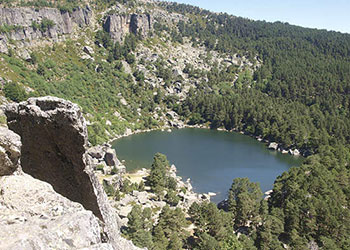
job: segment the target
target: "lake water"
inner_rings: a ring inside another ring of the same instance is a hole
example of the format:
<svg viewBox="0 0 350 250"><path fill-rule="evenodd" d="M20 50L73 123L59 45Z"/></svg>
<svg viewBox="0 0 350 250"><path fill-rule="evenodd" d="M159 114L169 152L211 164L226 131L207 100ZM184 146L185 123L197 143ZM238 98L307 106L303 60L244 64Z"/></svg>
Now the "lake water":
<svg viewBox="0 0 350 250"><path fill-rule="evenodd" d="M301 165L303 158L289 155L285 155L275 151L268 150L264 144L248 136L237 133L203 129L198 129L186 128L170 132L155 131L133 135L116 140L113 145L120 160L124 160L128 171L132 171L143 168L150 168L155 153L159 152L166 155L171 164L175 164L177 168L177 175L181 176L185 180L191 177L191 183L195 191L200 193L215 192L218 196L212 197L212 201L218 202L226 198L233 179L239 177L247 177L254 182L259 182L263 192L272 189L274 181L278 176L291 167Z"/></svg>

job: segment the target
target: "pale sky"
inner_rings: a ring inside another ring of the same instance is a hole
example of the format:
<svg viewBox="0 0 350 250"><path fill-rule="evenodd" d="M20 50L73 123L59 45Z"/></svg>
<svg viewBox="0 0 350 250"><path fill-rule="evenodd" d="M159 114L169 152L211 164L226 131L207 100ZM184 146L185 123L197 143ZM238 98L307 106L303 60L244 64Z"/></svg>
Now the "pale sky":
<svg viewBox="0 0 350 250"><path fill-rule="evenodd" d="M288 22L288 23L305 27L331 30L338 31L345 33L350 33L350 0L175 0L175 2L189 4L213 11L218 12L226 12L233 15L244 17L256 20L263 20L272 22L277 21Z"/></svg>

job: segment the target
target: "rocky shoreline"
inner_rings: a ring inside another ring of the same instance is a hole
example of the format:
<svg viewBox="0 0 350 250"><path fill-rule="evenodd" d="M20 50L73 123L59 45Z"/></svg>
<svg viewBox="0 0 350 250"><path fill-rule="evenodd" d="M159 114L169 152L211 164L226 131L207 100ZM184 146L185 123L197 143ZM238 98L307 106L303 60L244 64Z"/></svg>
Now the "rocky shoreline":
<svg viewBox="0 0 350 250"><path fill-rule="evenodd" d="M110 203L121 219L119 223L122 227L126 227L128 222L128 215L135 205L140 205L142 209L151 208L154 212L152 221L157 222L159 215L164 207L168 205L172 209L179 208L186 213L184 214L189 217L188 210L193 203L210 202L210 197L217 195L213 192L205 193L196 193L193 189L189 178L185 181L179 176L177 176L177 170L174 164L170 168L166 176L173 178L176 182L176 190L175 194L178 200L178 204L172 204L165 199L159 200L151 189L147 182L147 178L150 173L150 169L142 169L132 173L126 173L126 167L118 159L115 151L109 143L89 148L87 151L91 161L93 169L99 180L103 185L105 190L109 196ZM129 186L130 191L125 191L125 186ZM165 190L163 196L166 197L167 193Z"/></svg>
<svg viewBox="0 0 350 250"><path fill-rule="evenodd" d="M110 199L111 204L116 210L121 219L121 225L126 227L128 222L128 216L134 205L139 205L143 208L150 208L154 211L158 211L153 216L153 220L156 221L163 207L170 204L165 201L156 199L149 186L147 186L147 177L150 173L150 169L143 169L130 173L126 173L126 168L121 161L118 160L115 150L112 147L112 142L118 139L136 134L149 132L158 130L170 132L174 129L191 128L210 129L210 127L203 125L190 125L186 124L177 117L176 122L168 122L168 125L154 129L138 130L132 131L129 127L124 134L115 137L104 144L90 148L88 152L95 166L95 172L105 187L111 187L120 190L126 180L138 185L142 182L144 186L144 190L134 190L129 193L120 193L120 200ZM176 174L176 167L172 164L169 175L176 180L178 189L177 195L180 199L179 203L172 208L180 207L186 214L189 208L195 202L199 203L206 201L210 202L210 197L216 195L215 193L201 194L194 192L189 178L184 182L181 177ZM223 128L217 128L218 131L235 132L253 137L260 142L264 143L268 149L277 151L283 154L289 154L297 157L305 155L297 149L285 149L278 143L265 140L258 136L253 136L242 131L232 130L227 130ZM271 189L265 195L265 199L269 198ZM225 204L225 199L218 206Z"/></svg>
<svg viewBox="0 0 350 250"><path fill-rule="evenodd" d="M189 217L187 212L193 203L210 202L210 197L216 195L213 193L203 194L194 192L189 178L185 181L182 180L182 177L176 175L177 171L175 165L172 165L168 175L176 180L177 187L176 194L179 198L178 204L174 205L169 204L166 200L158 200L155 195L147 184L147 178L151 171L147 169L142 169L133 174L140 178L129 178L130 181L139 185L142 181L144 186L144 191L134 190L130 193L126 194L122 194L122 196L119 201L112 201L112 206L116 208L117 212L121 219L121 226L127 226L128 220L128 215L132 209L136 205L140 205L143 209L151 207L152 211L156 211L153 215L153 221L157 223L159 215L164 207L168 205L173 209L178 208L182 209L187 217ZM125 180L129 177L124 176ZM166 196L166 193L163 195Z"/></svg>
<svg viewBox="0 0 350 250"><path fill-rule="evenodd" d="M169 124L169 125L153 129L139 130L132 131L129 127L123 135L119 135L114 137L108 141L108 144L112 144L115 140L137 134L141 133L145 133L158 130L170 132L172 132L172 129L195 128L205 129L209 129L211 128L205 125L188 125L181 121L177 123L171 123L168 120ZM277 151L282 153L283 154L289 154L298 157L300 156L305 157L308 155L307 152L305 152L297 148L285 148L278 143L262 139L261 136L255 136L250 134L243 131L239 131L234 129L230 130L227 130L223 128L218 128L215 130L220 131L231 132L235 132L246 135L252 137L260 142L262 142L266 145L268 149Z"/></svg>

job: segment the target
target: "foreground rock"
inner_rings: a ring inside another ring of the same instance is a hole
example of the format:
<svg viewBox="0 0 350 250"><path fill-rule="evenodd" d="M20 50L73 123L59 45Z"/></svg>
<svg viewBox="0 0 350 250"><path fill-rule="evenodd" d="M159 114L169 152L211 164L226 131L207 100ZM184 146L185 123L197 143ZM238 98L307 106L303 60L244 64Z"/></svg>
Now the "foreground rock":
<svg viewBox="0 0 350 250"><path fill-rule="evenodd" d="M79 107L77 105L65 100L53 97L43 97L39 98L30 98L28 101L8 106L5 112L6 114L9 128L19 134L22 139L22 153L21 158L22 168L24 172L31 175L36 178L51 184L54 190L63 196L72 201L80 203L86 209L91 211L101 221L101 225L105 236L105 241L110 242L115 249L125 249L125 240L121 238L119 231L120 227L118 222L119 218L108 202L108 198L94 173L90 164L90 158L86 152L87 140L87 129L86 124ZM33 200L40 203L44 198L36 200L34 195ZM132 246L127 249L133 249Z"/></svg>
<svg viewBox="0 0 350 250"><path fill-rule="evenodd" d="M19 167L19 161L21 150L21 143L20 136L11 131L6 128L2 127L0 127L0 176L13 174L12 173Z"/></svg>
<svg viewBox="0 0 350 250"><path fill-rule="evenodd" d="M102 237L104 232L97 217L90 211L85 210L82 205L71 201L55 192L51 185L33 178L25 174L20 175L1 177L0 188L2 194L0 198L0 249L58 249L87 248L101 246L104 239ZM113 249L111 244L103 244L106 249Z"/></svg>

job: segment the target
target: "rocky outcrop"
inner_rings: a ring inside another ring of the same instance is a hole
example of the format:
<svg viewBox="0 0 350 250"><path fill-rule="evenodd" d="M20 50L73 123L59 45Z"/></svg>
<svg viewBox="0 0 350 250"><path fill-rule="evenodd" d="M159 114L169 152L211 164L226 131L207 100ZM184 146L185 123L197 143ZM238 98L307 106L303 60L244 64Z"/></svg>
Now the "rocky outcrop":
<svg viewBox="0 0 350 250"><path fill-rule="evenodd" d="M134 34L138 34L142 36L140 37L147 37L152 28L152 20L150 15L148 14L132 14L130 18L130 31Z"/></svg>
<svg viewBox="0 0 350 250"><path fill-rule="evenodd" d="M119 247L124 244L130 244L122 239L119 234L119 218L110 205L103 189L94 173L90 164L90 160L86 152L87 140L87 131L86 124L80 109L77 105L65 100L53 97L43 97L39 98L31 98L27 101L19 104L12 104L7 107L5 112L7 119L9 128L19 134L22 139L22 149L21 162L23 171L40 180L50 183L55 191L72 201L82 204L85 209L92 211L95 216L100 219L106 239L112 244L115 249L125 249Z"/></svg>
<svg viewBox="0 0 350 250"><path fill-rule="evenodd" d="M21 141L20 136L11 131L6 128L2 127L0 127L0 176L13 174L12 173L19 167L21 148Z"/></svg>
<svg viewBox="0 0 350 250"><path fill-rule="evenodd" d="M116 174L120 175L125 173L126 172L126 168L118 159L115 151L111 146L111 145L106 143L106 144L96 146L88 149L87 151L91 160L93 169L97 171L102 171L103 174L107 175Z"/></svg>
<svg viewBox="0 0 350 250"><path fill-rule="evenodd" d="M268 147L269 149L273 150L277 150L279 146L277 143L273 142L271 142Z"/></svg>
<svg viewBox="0 0 350 250"><path fill-rule="evenodd" d="M67 12L61 12L60 10L53 8L46 8L38 9L26 7L6 8L0 8L0 26L6 25L9 27L13 27L6 33L0 34L0 53L7 53L9 48L9 41L20 41L24 47L30 46L33 41L45 37L47 37L57 41L60 35L71 34L75 25L81 27L89 25L92 13L91 9L88 6L84 8L78 8L71 13ZM52 24L45 27L41 27L42 22L49 19Z"/></svg>
<svg viewBox="0 0 350 250"><path fill-rule="evenodd" d="M95 217L91 211L86 211L80 203L73 202L54 191L50 184L40 181L26 174L20 175L1 177L0 186L1 193L0 200L0 249L78 249L82 248L113 249L113 245L104 242L103 236L104 234L100 221Z"/></svg>
<svg viewBox="0 0 350 250"><path fill-rule="evenodd" d="M125 36L130 33L137 35L141 35L141 37L146 37L152 29L152 19L151 15L147 14L134 14L130 15L122 14L113 14L108 16L107 16L106 20L104 24L104 28L110 35L113 40L121 42Z"/></svg>
<svg viewBox="0 0 350 250"><path fill-rule="evenodd" d="M104 28L106 32L108 32L113 40L121 42L125 36L125 35L129 33L130 31L129 26L130 28L130 20L129 16L113 14L108 16L104 24Z"/></svg>

